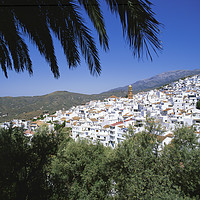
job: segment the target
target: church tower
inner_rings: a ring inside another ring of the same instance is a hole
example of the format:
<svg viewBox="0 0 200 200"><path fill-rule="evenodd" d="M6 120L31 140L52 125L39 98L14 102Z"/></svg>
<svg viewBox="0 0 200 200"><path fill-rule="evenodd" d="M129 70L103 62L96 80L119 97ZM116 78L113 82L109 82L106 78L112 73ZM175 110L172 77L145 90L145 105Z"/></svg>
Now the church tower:
<svg viewBox="0 0 200 200"><path fill-rule="evenodd" d="M129 85L128 98L129 99L133 99L133 94L132 87L133 86Z"/></svg>

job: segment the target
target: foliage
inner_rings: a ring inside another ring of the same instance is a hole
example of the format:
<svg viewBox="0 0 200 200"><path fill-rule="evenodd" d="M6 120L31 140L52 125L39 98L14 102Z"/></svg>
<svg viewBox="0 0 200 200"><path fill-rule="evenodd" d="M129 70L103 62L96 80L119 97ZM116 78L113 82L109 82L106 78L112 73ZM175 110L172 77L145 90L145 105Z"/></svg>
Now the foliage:
<svg viewBox="0 0 200 200"><path fill-rule="evenodd" d="M198 141L199 138L196 135L193 128L184 127L180 128L177 128L174 133L174 138L171 144L164 148L164 150L161 156L162 163L161 164L161 169L164 173L169 174L171 182L176 185L180 187L183 192L187 195L194 197L200 196L200 156L199 158L200 152L200 145Z"/></svg>
<svg viewBox="0 0 200 200"><path fill-rule="evenodd" d="M162 174L159 168L161 160L158 155L158 150L159 144L156 133L160 131L159 125L155 124L149 119L147 119L148 122L145 131L140 133L134 134L132 129L130 129L130 134L126 140L114 150L115 152L113 161L113 165L114 169L113 178L115 183L116 199L163 199L170 199L174 195L176 198L180 196L180 193L175 186L174 188L167 174Z"/></svg>
<svg viewBox="0 0 200 200"><path fill-rule="evenodd" d="M200 109L200 100L198 100L196 104L196 108L199 109Z"/></svg>
<svg viewBox="0 0 200 200"><path fill-rule="evenodd" d="M66 121L65 121L61 124L55 123L54 125L54 129L55 131L59 131L61 129L65 127Z"/></svg>
<svg viewBox="0 0 200 200"><path fill-rule="evenodd" d="M130 199L150 199L154 200L161 199L169 200L174 199L199 199L200 177L200 157L199 139L196 135L193 128L184 127L180 127L175 130L173 141L162 150L159 149L160 142L157 134L161 132L159 125L154 123L150 120L147 124L145 131L135 134L133 128L126 140L119 145L114 150L99 144L94 145L85 140L74 141L69 137L71 132L70 128L62 127L52 133L45 127L40 128L31 139L25 136L22 129L13 128L5 129L0 129L0 189L1 187L0 199L48 199L52 200L63 199L71 200L86 199L113 199L117 200Z"/></svg>
<svg viewBox="0 0 200 200"><path fill-rule="evenodd" d="M54 188L55 194L52 199L66 199L70 200L87 199L109 199L109 192L111 184L110 179L110 174L108 173L109 165L107 165L109 158L109 149L100 144L94 145L90 144L86 141L80 141L76 142L72 141L66 145L66 143L62 144L61 148L59 149L58 154L55 158L52 165L52 173L53 185L58 186Z"/></svg>
<svg viewBox="0 0 200 200"><path fill-rule="evenodd" d="M80 64L80 51L83 56L89 68L91 74L100 74L101 70L97 47L89 29L83 19L81 12L83 9L90 19L99 37L99 42L105 51L109 49L108 38L104 24L104 20L100 6L99 1L95 0L87 0L67 1L61 0L52 2L37 0L25 0L18 2L14 1L12 2L0 0L1 7L0 12L1 21L0 28L0 41L1 45L0 52L1 56L0 65L7 78L7 70L14 68L16 72L27 70L31 75L33 72L31 59L30 59L28 47L21 35L26 35L36 46L41 54L46 60L50 66L55 78L60 76L52 38L52 32L61 44L70 69ZM119 16L123 31L129 46L133 51L134 55L136 55L140 58L144 53L151 58L150 47L155 52L161 49L161 45L158 36L160 23L154 17L151 7L150 1L146 0L124 0L123 3L119 0L105 0L111 12Z"/></svg>
<svg viewBox="0 0 200 200"><path fill-rule="evenodd" d="M61 136L57 136L50 132L45 128L38 130L31 139L31 141L29 137L25 136L22 129L12 128L7 129L0 129L0 189L1 187L0 199L49 199L52 193L49 181L49 167L51 162L52 156L56 154L58 146L59 138Z"/></svg>

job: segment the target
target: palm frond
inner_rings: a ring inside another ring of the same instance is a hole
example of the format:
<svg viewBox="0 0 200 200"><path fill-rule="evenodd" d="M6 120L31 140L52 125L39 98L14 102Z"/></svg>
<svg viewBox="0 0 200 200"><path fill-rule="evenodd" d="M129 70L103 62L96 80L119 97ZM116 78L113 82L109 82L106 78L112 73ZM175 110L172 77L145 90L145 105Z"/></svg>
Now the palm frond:
<svg viewBox="0 0 200 200"><path fill-rule="evenodd" d="M72 20L69 24L70 18L69 20L67 15L66 17L64 14L64 9L67 9L63 7L65 6L59 6L55 8L53 7L45 7L46 10L45 10L48 22L50 27L54 33L55 35L60 41L67 59L69 66L69 68L74 67L78 67L76 66L80 64L80 58L78 49L77 45L77 41L76 36L73 31L73 25ZM71 5L69 1L68 7L69 6Z"/></svg>
<svg viewBox="0 0 200 200"><path fill-rule="evenodd" d="M152 58L151 53L149 48L150 46L157 55L157 50L161 50L162 49L160 41L158 38L158 35L160 31L159 29L160 23L154 18L154 14L151 8L152 3L151 5L150 1L146 0L106 0L107 4L108 4L111 11L111 12L115 13L119 16L122 26L124 36L126 39L129 45L129 47L133 50L133 54L139 57L137 58L143 57L143 54L145 51L148 58L149 56L152 61Z"/></svg>
<svg viewBox="0 0 200 200"><path fill-rule="evenodd" d="M82 23L83 21L83 20L79 14L78 10L78 6L77 6L74 4L73 3L71 7L68 7L68 9L71 9L69 13L70 13L70 18L73 22L73 30L75 34L77 37L82 54L84 56L85 60L88 65L90 72L93 75L100 75L101 69L98 53L93 37L92 37L89 29Z"/></svg>
<svg viewBox="0 0 200 200"><path fill-rule="evenodd" d="M14 9L14 14L15 12L16 19L22 30L26 35L28 35L32 42L35 44L39 51L41 55L43 55L50 66L55 78L58 78L60 74L59 73L59 69L58 67L54 49L52 38L49 28L46 21L46 17L42 9L44 8L34 7L29 7L25 9L20 7L18 7Z"/></svg>
<svg viewBox="0 0 200 200"><path fill-rule="evenodd" d="M8 53L7 55L6 48L10 52L15 71L19 72L24 70L25 67L28 70L29 74L32 74L32 62L31 62L27 46L24 42L20 35L18 28L15 24L15 19L14 19L12 11L10 9L6 9L2 10L1 8L1 16L3 13L4 18L3 22L7 21L6 22L1 24L1 40L4 40L0 43L3 44L4 44L5 56L6 54L8 59ZM10 62L9 63L8 68L11 69ZM5 72L5 66L3 66L4 68L4 74ZM6 58L1 58L4 59Z"/></svg>
<svg viewBox="0 0 200 200"><path fill-rule="evenodd" d="M106 31L104 22L102 14L100 7L99 2L98 0L78 0L81 6L82 5L83 5L94 26L97 31L99 35L99 39L100 43L103 47L105 51L108 49L109 49L108 41L108 37Z"/></svg>
<svg viewBox="0 0 200 200"><path fill-rule="evenodd" d="M80 64L80 52L84 57L87 64L92 75L99 75L101 71L101 67L98 54L98 51L90 30L86 25L81 14L81 9L85 10L98 34L100 44L105 51L109 49L108 42L108 38L100 5L99 0L51 0L51 3L47 0L23 0L19 2L15 1L8 1L0 0L0 53L1 57L0 64L5 75L7 78L7 69L13 69L17 72L27 70L32 75L32 65L27 45L22 38L22 33L30 38L30 39L36 46L41 54L46 60L50 66L55 78L59 77L59 70L55 53L51 32L53 32L60 42L63 48L69 68L76 67ZM135 56L142 57L144 52L152 59L150 48L157 53L161 48L160 42L158 38L160 23L154 18L154 14L151 9L151 3L147 0L105 0L109 6L112 13L119 15L121 22L124 35ZM21 5L28 5L27 7Z"/></svg>
<svg viewBox="0 0 200 200"><path fill-rule="evenodd" d="M10 57L9 52L6 45L2 39L0 37L0 61L1 67L4 73L6 78L8 78L7 71L7 69L10 69L11 71L12 67L12 63Z"/></svg>

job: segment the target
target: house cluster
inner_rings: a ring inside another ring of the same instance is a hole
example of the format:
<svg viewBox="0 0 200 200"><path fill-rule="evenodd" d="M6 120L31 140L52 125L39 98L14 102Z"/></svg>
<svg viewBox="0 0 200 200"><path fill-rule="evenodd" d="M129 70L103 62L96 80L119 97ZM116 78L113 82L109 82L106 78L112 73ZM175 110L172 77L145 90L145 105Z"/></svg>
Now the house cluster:
<svg viewBox="0 0 200 200"><path fill-rule="evenodd" d="M94 143L100 142L107 146L115 147L118 144L125 140L130 124L133 128L135 133L145 130L145 124L147 117L153 118L161 124L165 131L161 137L162 144L168 144L173 138L172 132L177 125L195 126L197 135L200 133L200 109L196 108L197 101L200 101L200 75L195 75L195 76L184 78L163 87L145 92L141 92L134 95L133 96L131 84L129 87L129 93L127 98L112 96L102 101L98 100L89 102L84 105L74 106L70 109L66 111L61 110L52 115L46 114L39 120L33 122L29 122L20 120L13 120L12 122L14 126L22 126L27 129L26 134L30 135L39 127L44 124L48 125L50 129L53 129L55 123L62 124L64 121L66 127L72 127L72 132L71 137L76 140L83 138L87 139ZM9 125L8 123L4 123L1 127Z"/></svg>

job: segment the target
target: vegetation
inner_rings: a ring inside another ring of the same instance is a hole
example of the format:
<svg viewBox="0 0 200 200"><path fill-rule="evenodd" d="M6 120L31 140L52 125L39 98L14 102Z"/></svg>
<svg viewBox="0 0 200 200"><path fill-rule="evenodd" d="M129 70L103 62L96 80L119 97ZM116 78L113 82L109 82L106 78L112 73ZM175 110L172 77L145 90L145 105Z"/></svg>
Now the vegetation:
<svg viewBox="0 0 200 200"><path fill-rule="evenodd" d="M199 159L200 149L200 143L198 142L198 138L194 132L194 129L192 128L183 127L175 130L174 134L174 138L171 144L165 148L161 156L162 163L161 164L161 169L164 173L168 173L171 181L181 189L184 193L184 194L188 195L192 197L200 197L200 190L199 192L200 184L200 168L196 167L200 165L200 157Z"/></svg>
<svg viewBox="0 0 200 200"><path fill-rule="evenodd" d="M35 134L30 142L28 137L24 136L22 129L12 128L7 130L1 129L0 132L0 163L1 161L0 170L0 186L1 190L0 199L48 199L50 193L50 189L48 181L48 169L50 165L51 161L51 157L56 154L58 146L58 142L56 137L52 133L47 134L47 130L42 130Z"/></svg>
<svg viewBox="0 0 200 200"><path fill-rule="evenodd" d="M70 200L87 199L113 199L117 200L130 199L188 199L199 199L200 191L200 171L199 167L200 163L200 146L196 135L193 128L184 127L175 129L174 138L171 144L166 146L161 151L159 148L160 141L156 138L160 131L159 125L151 123L151 120L143 133L134 134L133 128L124 142L114 149L108 148L100 144L94 145L85 140L77 141L70 139L70 129L61 127L56 132L50 132L44 127L37 132L31 139L25 136L22 129L12 128L6 129L0 129L0 189L1 187L0 199L66 199Z"/></svg>
<svg viewBox="0 0 200 200"><path fill-rule="evenodd" d="M198 100L196 104L196 108L199 109L200 109L200 100Z"/></svg>
<svg viewBox="0 0 200 200"><path fill-rule="evenodd" d="M102 100L114 94L114 95L119 96L123 96L128 93L126 92L128 91L118 91L109 93L103 93L95 95L88 95L68 92L66 91L58 91L46 95L29 97L31 96L21 97L0 97L0 122L11 121L9 120L16 119L27 119L27 120L31 119L36 116L40 116L44 114L47 109L51 114L55 113L55 111L64 109L67 110L73 106L79 105L88 102L92 100Z"/></svg>
<svg viewBox="0 0 200 200"><path fill-rule="evenodd" d="M0 41L1 45L0 52L1 56L0 65L7 78L7 69L11 70L14 68L16 72L27 70L31 75L33 72L32 65L27 44L21 36L23 35L28 36L31 41L35 44L41 54L46 60L50 66L55 78L58 78L60 75L51 34L53 33L61 44L69 66L69 68L76 67L80 64L80 53L82 54L89 68L91 74L100 74L101 70L97 47L93 38L91 32L82 16L82 9L87 14L98 34L101 47L106 51L109 49L108 38L104 23L103 14L98 0L82 0L72 1L56 0L51 2L38 0L25 0L18 2L11 2L0 0L1 7L0 14L2 20L0 27ZM154 17L151 7L151 2L147 0L124 0L123 3L118 0L105 0L111 12L119 16L124 35L128 43L134 54L140 58L144 53L151 58L150 49L154 51L162 49L158 36L160 23Z"/></svg>
<svg viewBox="0 0 200 200"><path fill-rule="evenodd" d="M40 96L36 96L30 97L31 96L23 97L0 97L0 104L1 116L8 113L9 114L3 117L0 117L0 122L3 122L7 120L11 120L16 118L21 119L31 119L36 116L40 116L41 115L47 110L51 113L55 112L57 110L63 109L63 108L67 110L68 109L74 105L79 105L98 98L102 99L106 97L105 95L87 95L75 93L72 93L64 91L58 91L60 92L56 92L45 95Z"/></svg>

